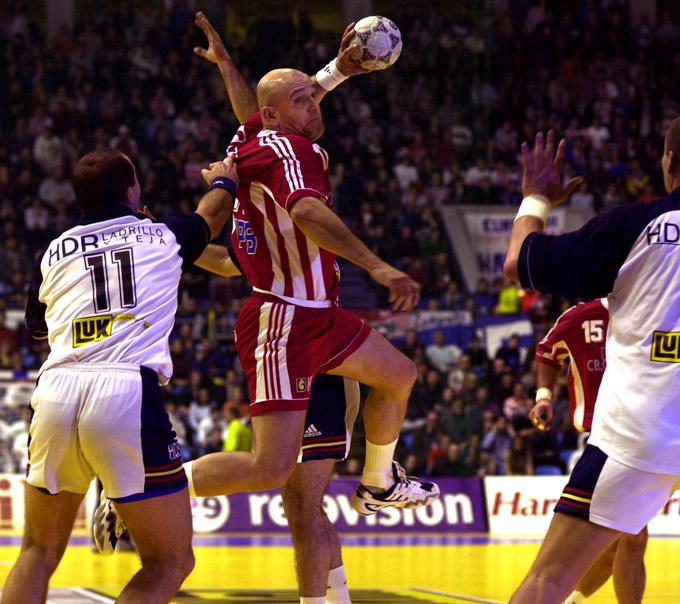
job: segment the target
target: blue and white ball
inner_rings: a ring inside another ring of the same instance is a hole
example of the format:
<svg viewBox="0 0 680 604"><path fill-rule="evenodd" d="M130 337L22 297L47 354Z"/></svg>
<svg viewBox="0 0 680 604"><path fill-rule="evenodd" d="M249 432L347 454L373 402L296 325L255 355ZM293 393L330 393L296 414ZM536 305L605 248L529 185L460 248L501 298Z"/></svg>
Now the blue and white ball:
<svg viewBox="0 0 680 604"><path fill-rule="evenodd" d="M354 30L356 34L354 43L358 49L357 59L362 68L370 70L379 70L388 68L395 63L399 57L402 49L402 40L400 31L394 22L386 17L378 16L368 16L355 23Z"/></svg>

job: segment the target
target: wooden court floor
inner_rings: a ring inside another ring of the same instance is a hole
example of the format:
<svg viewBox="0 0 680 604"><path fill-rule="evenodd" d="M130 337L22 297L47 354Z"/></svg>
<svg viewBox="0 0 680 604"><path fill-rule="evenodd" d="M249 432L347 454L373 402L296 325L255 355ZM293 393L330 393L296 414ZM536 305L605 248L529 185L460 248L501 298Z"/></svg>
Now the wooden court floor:
<svg viewBox="0 0 680 604"><path fill-rule="evenodd" d="M528 569L539 545L536 540L512 540L440 537L428 538L428 544L418 544L412 539L378 537L373 538L345 536L343 552L354 604L441 602L505 602ZM185 604L207 602L262 604L297 603L291 546L285 537L272 538L254 535L250 537L197 539L195 569L173 602ZM49 602L64 604L91 602L111 602L122 586L139 566L135 553L119 553L109 558L92 553L85 536L81 534L74 539L53 579ZM646 559L648 578L645 603L680 603L680 538L651 538ZM17 545L0 545L0 583L4 581L19 550ZM611 581L588 602L603 604L616 602ZM7 536L0 535L0 544L15 541Z"/></svg>

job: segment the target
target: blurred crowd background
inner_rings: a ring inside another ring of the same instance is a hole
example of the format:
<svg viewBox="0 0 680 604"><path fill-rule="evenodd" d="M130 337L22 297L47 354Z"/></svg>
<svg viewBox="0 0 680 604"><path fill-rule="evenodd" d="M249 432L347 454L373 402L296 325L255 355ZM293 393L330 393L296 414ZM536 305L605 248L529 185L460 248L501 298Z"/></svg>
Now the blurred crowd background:
<svg viewBox="0 0 680 604"><path fill-rule="evenodd" d="M419 374L399 448L399 457L411 473L441 475L532 474L564 471L581 443L569 424L564 383L557 395L555 429L545 432L534 431L527 417L534 396L533 347L570 301L522 292L501 277L466 289L438 211L447 204L520 204L519 143L550 127L570 142L565 179L582 174L586 180L568 204L601 213L621 204L652 200L663 193L660 165L665 127L680 111L680 26L667 14L633 16L628 1L526 2L497 1L462 3L458 12L446 2L393 2L388 14L401 28L405 49L394 69L350 79L322 102L328 130L320 142L330 153L335 207L347 224L383 258L410 273L423 287L422 309L468 312L473 328L465 341L411 331L397 343L418 364ZM46 343L30 341L23 326L6 318L25 304L25 289L45 244L79 220L70 178L76 159L96 147L115 146L129 155L137 166L144 201L158 217L192 210L203 189L199 169L221 156L238 123L226 99L217 69L191 54L205 40L193 21L193 10L205 7L236 61L250 82L276 66L294 66L313 74L336 53L342 26L323 28L312 13L292 9L285 3L262 7L261 17L242 20L236 10L214 9L217 3L168 2L113 2L77 12L74 27L47 38L44 23L21 1L0 6L0 192L0 371L6 377L25 378L38 368L48 352ZM167 391L168 409L187 458L218 450L250 447L247 389L233 346L233 325L249 288L241 279L224 280L195 269L183 275L177 324L170 343L176 372ZM0 407L0 471L22 471L28 414L25 405ZM532 345L510 336L497 350L486 350L483 338L474 337L476 321L493 315L528 316L535 332ZM384 294L356 275L351 288L378 308L387 306ZM337 471L350 474L360 471L362 438L355 438L352 456Z"/></svg>

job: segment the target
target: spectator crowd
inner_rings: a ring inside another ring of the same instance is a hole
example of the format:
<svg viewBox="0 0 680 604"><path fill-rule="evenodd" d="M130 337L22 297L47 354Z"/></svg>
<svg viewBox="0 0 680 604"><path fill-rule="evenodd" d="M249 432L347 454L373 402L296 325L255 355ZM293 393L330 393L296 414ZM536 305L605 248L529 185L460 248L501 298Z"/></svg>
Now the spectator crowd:
<svg viewBox="0 0 680 604"><path fill-rule="evenodd" d="M529 314L537 342L566 302L519 289L501 278L465 290L438 211L448 204L517 204L522 200L517 147L537 131L551 128L569 141L566 176L584 175L585 182L568 203L598 212L626 203L650 201L664 191L659 167L664 129L680 112L680 28L668 15L632 17L628 1L526 2L493 1L481 10L456 13L435 3L395 3L394 18L406 42L399 62L390 70L350 79L323 102L327 131L320 143L330 152L335 208L353 231L386 260L408 272L423 285L423 309L465 311L475 320L496 314ZM9 327L5 311L24 307L25 290L45 244L78 221L70 179L76 159L96 147L113 146L125 152L137 166L144 202L158 216L191 211L203 190L199 169L220 156L238 124L227 102L218 71L192 54L191 48L204 42L183 1L163 3L111 3L103 10L77 12L74 28L46 39L44 23L35 22L20 1L0 9L0 51L5 67L0 94L0 369L19 378L38 368L48 352L46 343L30 341L22 325ZM419 368L399 453L410 473L440 475L529 474L549 468L564 469L578 439L568 425L564 387L558 397L555 430L536 432L526 417L533 400L532 348L521 350L514 336L497 350L486 351L482 338L452 343L441 333L428 340L411 331L402 346ZM168 409L187 458L217 450L250 448L247 389L234 349L233 327L248 287L242 280L214 278L195 268L182 277L178 318L170 343L175 371L168 393ZM288 12L282 5L246 26L232 14L226 43L249 82L275 66L294 66L312 74L336 53L339 33L317 29L310 14ZM19 411L0 416L0 460L8 468L22 463L11 455L28 417ZM351 473L358 464L354 455L341 470ZM219 27L226 19L218 13L210 15Z"/></svg>

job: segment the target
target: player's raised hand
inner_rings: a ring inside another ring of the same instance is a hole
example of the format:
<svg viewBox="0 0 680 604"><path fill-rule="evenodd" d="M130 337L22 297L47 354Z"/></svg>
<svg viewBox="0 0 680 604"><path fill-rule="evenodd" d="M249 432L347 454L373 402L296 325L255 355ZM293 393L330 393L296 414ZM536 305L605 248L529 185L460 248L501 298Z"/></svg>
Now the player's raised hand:
<svg viewBox="0 0 680 604"><path fill-rule="evenodd" d="M357 46L354 42L355 36L354 27L355 23L351 22L347 27L343 34L339 50L336 59L338 69L346 76L351 76L369 73L370 70L362 68L356 61Z"/></svg>
<svg viewBox="0 0 680 604"><path fill-rule="evenodd" d="M370 272L370 276L378 283L388 288L390 292L389 301L392 305L393 311L410 310L417 305L420 299L420 285L403 272L385 263L382 263Z"/></svg>
<svg viewBox="0 0 680 604"><path fill-rule="evenodd" d="M554 131L550 130L545 138L541 131L535 137L533 152L526 141L521 146L521 163L523 167L523 173L522 188L524 197L531 195L541 195L547 197L552 206L558 205L567 199L574 189L584 181L582 177L571 178L566 185L562 184L564 165L566 154L566 139L561 139L555 152L555 136Z"/></svg>
<svg viewBox="0 0 680 604"><path fill-rule="evenodd" d="M550 430L550 425L553 419L553 412L551 403L546 398L536 403L529 413L529 418L533 424L535 426L540 430Z"/></svg>
<svg viewBox="0 0 680 604"><path fill-rule="evenodd" d="M207 184L211 184L214 179L221 176L228 178L235 182L238 187L239 179L237 171L236 164L232 155L231 155L221 161L211 163L209 167L201 170L201 175Z"/></svg>
<svg viewBox="0 0 680 604"><path fill-rule="evenodd" d="M205 13L199 11L196 14L195 22L207 37L208 43L208 48L194 47L194 54L200 57L204 58L213 63L229 60L230 58L221 38L204 14Z"/></svg>

